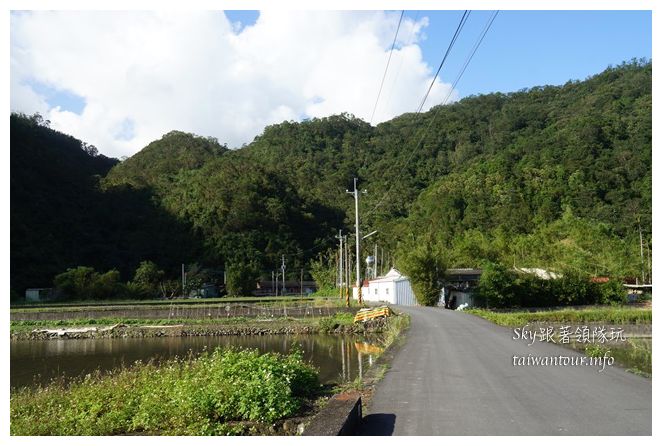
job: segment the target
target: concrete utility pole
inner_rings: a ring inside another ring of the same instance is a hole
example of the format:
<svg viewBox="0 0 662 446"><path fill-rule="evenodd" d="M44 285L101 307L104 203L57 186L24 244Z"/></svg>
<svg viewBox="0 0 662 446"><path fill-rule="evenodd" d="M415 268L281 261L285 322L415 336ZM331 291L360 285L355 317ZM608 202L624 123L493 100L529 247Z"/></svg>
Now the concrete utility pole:
<svg viewBox="0 0 662 446"><path fill-rule="evenodd" d="M346 190L347 193L353 194L355 202L355 222L356 244L356 283L358 296L358 300L359 306L363 304L361 285L360 270L360 251L359 220L359 214L358 210L359 198L359 190L357 190L357 178L354 178L354 190L352 191ZM362 193L367 193L367 191L363 189Z"/></svg>
<svg viewBox="0 0 662 446"><path fill-rule="evenodd" d="M185 272L185 266L186 265L182 264L181 273L182 271L182 296L185 296L186 281Z"/></svg>
<svg viewBox="0 0 662 446"><path fill-rule="evenodd" d="M343 241L342 230L339 230L339 234L335 237L339 240L339 254L338 275L338 279L337 284L340 289L341 297L342 299L343 277L344 273L343 268Z"/></svg>
<svg viewBox="0 0 662 446"><path fill-rule="evenodd" d="M345 305L349 307L349 270L350 272L349 265L349 243L347 243L347 236L343 234L343 240L345 243Z"/></svg>
<svg viewBox="0 0 662 446"><path fill-rule="evenodd" d="M652 273L651 254L650 245L647 241L646 248L647 246L648 260L648 270L649 284L652 284Z"/></svg>
<svg viewBox="0 0 662 446"><path fill-rule="evenodd" d="M286 270L285 261L285 257L286 256L282 255L282 262L281 266L282 276L282 293L281 293L284 297L285 293L285 268Z"/></svg>
<svg viewBox="0 0 662 446"><path fill-rule="evenodd" d="M642 269L642 283L644 284L646 283L645 274L645 265L643 247L643 240L641 226L640 222L640 218L639 217L638 228L639 226L640 246L640 250Z"/></svg>

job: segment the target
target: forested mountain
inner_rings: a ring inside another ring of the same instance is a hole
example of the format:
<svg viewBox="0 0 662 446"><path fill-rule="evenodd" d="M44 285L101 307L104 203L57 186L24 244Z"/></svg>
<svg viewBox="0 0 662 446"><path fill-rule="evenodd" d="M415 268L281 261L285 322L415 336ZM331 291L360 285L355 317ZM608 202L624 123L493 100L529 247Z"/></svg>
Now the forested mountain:
<svg viewBox="0 0 662 446"><path fill-rule="evenodd" d="M207 137L202 137L179 131L172 131L143 148L138 155L125 160L121 165L111 171L105 180L105 184L127 184L137 188L142 188L146 187L157 188L169 185L174 177L182 170L186 171L198 169L210 160L220 156L229 150L226 146L220 145L216 139Z"/></svg>
<svg viewBox="0 0 662 446"><path fill-rule="evenodd" d="M12 290L45 283L65 267L86 264L107 268L117 267L125 276L141 260L152 260L171 270L180 262L195 261L215 268L240 269L250 277L278 268L281 255L287 255L289 271L296 275L313 258L335 245L337 230L353 231L354 201L346 192L355 176L368 193L361 196L362 230L380 230L370 241L386 248L395 258L423 245L441 257L445 266L476 267L489 260L511 265L568 269L585 274L626 276L641 274L639 226L648 244L651 235L652 63L634 61L608 70L584 81L466 98L452 105L435 107L427 113L403 115L374 127L348 114L269 126L248 146L232 151L212 139L173 131L107 172L77 169L81 176L64 175L68 167L54 162L42 165L50 173L29 174L29 166L42 161L20 148L27 145L48 153L63 149L63 142L42 136L58 134L42 126L28 125L25 118L12 117ZM40 212L40 202L53 198L79 204L48 209L54 221L68 222L72 233L93 234L94 243L80 239L80 252L66 250L73 238L56 232ZM43 181L49 174L69 178L69 186ZM167 252L178 235L184 237L175 253ZM95 250L97 264L81 252ZM86 192L70 200L71 188ZM101 175L101 188L90 177ZM132 226L139 217L141 231ZM123 209L123 200L135 205ZM34 257L45 258L32 266ZM22 223L27 214L33 223ZM87 155L92 162L103 159Z"/></svg>
<svg viewBox="0 0 662 446"><path fill-rule="evenodd" d="M38 115L31 117L13 114L10 121L11 155L10 160L11 228L10 279L14 297L22 296L26 287L51 287L56 274L80 265L91 266L103 271L117 269L128 280L141 260L152 259L169 270L174 270L183 262L194 262L203 252L201 242L195 238L188 225L179 221L153 201L153 194L150 188L137 189L124 185L105 191L100 188L100 181L118 161L98 154L94 148L72 137L48 128Z"/></svg>
<svg viewBox="0 0 662 446"><path fill-rule="evenodd" d="M38 114L30 118L20 115L12 115L10 123L10 176L11 212L10 216L11 238L11 289L18 290L27 286L50 286L54 275L62 271L63 267L71 262L86 261L89 257L89 251L100 241L95 231L96 219L87 210L97 206L96 184L117 161L95 153L95 149L70 136L49 129Z"/></svg>

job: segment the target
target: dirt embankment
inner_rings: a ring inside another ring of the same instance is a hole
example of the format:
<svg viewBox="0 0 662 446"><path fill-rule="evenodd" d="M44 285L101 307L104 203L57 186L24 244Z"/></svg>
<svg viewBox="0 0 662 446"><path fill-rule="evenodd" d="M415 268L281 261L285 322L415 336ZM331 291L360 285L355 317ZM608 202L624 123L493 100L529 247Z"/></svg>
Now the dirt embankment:
<svg viewBox="0 0 662 446"><path fill-rule="evenodd" d="M383 318L356 324L338 325L324 329L314 323L308 324L296 323L288 324L280 322L233 325L183 325L143 326L131 326L120 324L108 327L99 327L44 329L40 328L35 330L12 333L11 340L81 339L134 338L184 336L228 336L313 334L317 333L352 334L377 333L382 332L387 322Z"/></svg>

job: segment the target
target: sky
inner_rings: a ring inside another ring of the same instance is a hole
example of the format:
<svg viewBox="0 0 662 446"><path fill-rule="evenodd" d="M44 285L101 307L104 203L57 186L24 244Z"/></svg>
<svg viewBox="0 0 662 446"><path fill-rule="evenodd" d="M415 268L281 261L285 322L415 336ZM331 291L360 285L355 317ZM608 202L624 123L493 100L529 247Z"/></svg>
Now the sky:
<svg viewBox="0 0 662 446"><path fill-rule="evenodd" d="M377 98L401 11L267 11L13 11L10 16L10 109L29 114L40 112L52 127L95 145L101 153L115 157L129 156L170 130L180 130L213 137L233 148L249 143L269 124L348 112L375 125L401 114L415 111L431 82L464 11L405 11L381 93ZM560 85L569 80L580 80L632 58L652 58L651 11L504 11L500 11L461 78L457 77L493 11L472 11L436 80L423 109L476 94L513 91L541 85Z"/></svg>

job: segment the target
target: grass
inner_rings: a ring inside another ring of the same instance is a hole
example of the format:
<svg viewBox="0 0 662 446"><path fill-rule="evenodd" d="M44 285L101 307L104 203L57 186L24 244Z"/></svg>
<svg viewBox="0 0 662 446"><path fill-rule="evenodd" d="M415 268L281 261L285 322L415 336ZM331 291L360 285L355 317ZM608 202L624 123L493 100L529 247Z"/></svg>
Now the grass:
<svg viewBox="0 0 662 446"><path fill-rule="evenodd" d="M205 327L236 326L267 327L271 328L283 326L304 326L318 328L321 333L330 333L339 328L344 329L354 325L353 321L354 315L350 313L338 313L328 317L318 317L314 316L304 317L280 317L267 320L251 317L242 317L210 319L175 319L113 318L87 318L52 320L23 320L10 322L10 333L15 334L29 332L36 329L44 329L111 326L117 324L122 324L131 327L162 325L177 325L181 324L187 327ZM401 317L394 317L386 327L386 332L392 329L392 325L400 323Z"/></svg>
<svg viewBox="0 0 662 446"><path fill-rule="evenodd" d="M10 321L10 333L20 333L40 329L72 328L87 327L105 327L120 324L132 327L163 325L176 325L183 324L187 326L199 326L222 325L234 326L248 323L248 318L239 317L235 318L213 319L194 320L196 319L136 319L114 318L88 318L72 319L50 320L32 320ZM251 322L251 325L264 325L264 322ZM286 318L282 318L277 322L291 322Z"/></svg>
<svg viewBox="0 0 662 446"><path fill-rule="evenodd" d="M592 344L584 348L584 352L587 356L596 357L602 357L605 355L612 356L617 363L632 372L641 375L649 377L652 375L652 343L642 339L632 338L620 345L612 345L608 346Z"/></svg>
<svg viewBox="0 0 662 446"><path fill-rule="evenodd" d="M164 306L175 305L198 306L207 306L213 304L254 303L258 303L266 305L281 305L284 303L307 303L314 302L320 305L326 305L326 300L334 300L333 298L327 299L321 297L277 296L271 296L267 297L230 297L195 299L191 298L134 300L102 300L51 302L29 303L21 303L11 304L11 312L50 311L86 311L93 307L101 307L106 308L111 307L124 308L134 306L160 308Z"/></svg>
<svg viewBox="0 0 662 446"><path fill-rule="evenodd" d="M320 388L316 370L303 361L301 351L285 355L272 353L260 354L255 350L218 349L198 356L172 360L159 365L138 363L132 367L104 375L98 374L89 375L68 385L58 381L38 389L24 388L12 393L10 399L10 431L12 435L107 435L144 433L162 435L212 435L242 432L241 422L269 423L300 414L307 399L316 397Z"/></svg>
<svg viewBox="0 0 662 446"><path fill-rule="evenodd" d="M340 327L351 325L353 324L354 314L348 313L338 313L334 315L329 317L320 318L318 322L318 326L322 332L331 332Z"/></svg>
<svg viewBox="0 0 662 446"><path fill-rule="evenodd" d="M529 323L541 322L556 323L602 323L635 325L652 323L652 310L648 309L621 307L603 307L605 308L571 309L531 312L522 311L504 312L497 312L481 309L470 309L465 311L493 322L499 325L512 327L523 326Z"/></svg>
<svg viewBox="0 0 662 446"><path fill-rule="evenodd" d="M578 324L598 323L624 325L640 325L652 323L652 310L646 309L623 307L603 307L605 308L572 309L532 312L496 312L480 309L472 309L465 311L491 321L499 325L511 327L522 327L527 324L537 323ZM650 377L652 373L652 350L651 343L641 339L632 338L620 344L608 345L592 343L588 345L569 345L569 347L582 351L588 356L595 357L602 357L609 351L609 356L613 356L616 363L635 373Z"/></svg>

